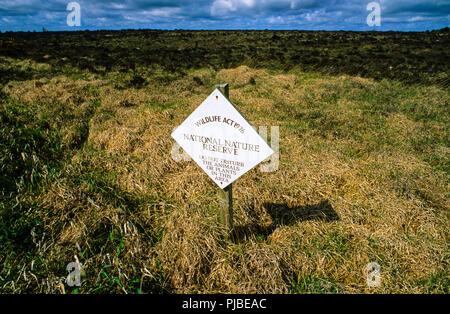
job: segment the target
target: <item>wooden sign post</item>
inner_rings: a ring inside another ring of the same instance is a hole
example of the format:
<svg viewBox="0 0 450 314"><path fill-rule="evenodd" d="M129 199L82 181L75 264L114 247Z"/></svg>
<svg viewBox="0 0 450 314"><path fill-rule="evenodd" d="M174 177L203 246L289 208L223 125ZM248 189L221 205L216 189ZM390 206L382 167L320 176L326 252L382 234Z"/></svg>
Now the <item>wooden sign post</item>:
<svg viewBox="0 0 450 314"><path fill-rule="evenodd" d="M220 221L231 236L233 228L232 182L274 153L272 149L229 100L229 91L228 84L218 84L213 92L187 117L185 121L172 132L172 136L183 149L205 172L220 188L220 200L221 206L219 216Z"/></svg>
<svg viewBox="0 0 450 314"><path fill-rule="evenodd" d="M233 212L232 189L232 183L231 183L220 191L220 200L221 206L219 218L224 227L227 231L230 236L233 230ZM225 84L218 84L214 86L229 100L229 86L226 82Z"/></svg>

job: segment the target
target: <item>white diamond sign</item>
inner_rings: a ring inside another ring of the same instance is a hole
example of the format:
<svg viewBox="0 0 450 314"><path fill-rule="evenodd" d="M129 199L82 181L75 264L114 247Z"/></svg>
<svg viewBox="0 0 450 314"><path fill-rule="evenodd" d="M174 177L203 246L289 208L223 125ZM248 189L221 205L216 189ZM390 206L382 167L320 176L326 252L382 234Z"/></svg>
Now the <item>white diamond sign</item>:
<svg viewBox="0 0 450 314"><path fill-rule="evenodd" d="M267 143L255 130L222 93L216 88L171 135L183 149L208 175L219 187L223 189L245 173L274 153Z"/></svg>

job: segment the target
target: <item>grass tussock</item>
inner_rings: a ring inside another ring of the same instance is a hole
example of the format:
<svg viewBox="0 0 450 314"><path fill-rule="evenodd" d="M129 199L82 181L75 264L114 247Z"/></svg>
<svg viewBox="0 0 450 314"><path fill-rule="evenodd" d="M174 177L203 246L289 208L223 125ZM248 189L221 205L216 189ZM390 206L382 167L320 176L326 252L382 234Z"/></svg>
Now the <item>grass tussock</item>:
<svg viewBox="0 0 450 314"><path fill-rule="evenodd" d="M0 220L2 248L0 252L0 286L4 292L87 293L365 293L448 293L449 153L448 114L449 92L437 86L406 86L394 81L376 81L352 76L327 76L296 71L276 72L242 67L217 71L212 69L192 70L177 78L166 72L150 73L136 69L142 79L137 86L129 87L130 77L118 71L100 77L85 75L83 79L69 75L11 81L3 87L0 113L2 127L2 148L2 200ZM257 166L233 184L235 237L233 241L227 239L218 221L218 187L192 162L171 159L172 140L170 134L201 102L218 82L230 82L230 98L244 115L257 126L280 126L280 163L277 172L262 173ZM66 264L76 260L82 267L82 286L69 288L65 283ZM370 261L381 265L381 287L367 287L365 267ZM24 142L16 142L17 134L24 134ZM48 71L48 67L40 65L35 71ZM24 161L13 165L15 158Z"/></svg>

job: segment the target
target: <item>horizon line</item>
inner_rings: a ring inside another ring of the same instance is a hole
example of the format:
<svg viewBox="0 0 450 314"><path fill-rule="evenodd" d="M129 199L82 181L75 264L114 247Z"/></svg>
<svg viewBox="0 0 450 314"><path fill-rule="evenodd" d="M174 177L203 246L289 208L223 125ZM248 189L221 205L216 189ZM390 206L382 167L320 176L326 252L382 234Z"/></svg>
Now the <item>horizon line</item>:
<svg viewBox="0 0 450 314"><path fill-rule="evenodd" d="M342 29L338 30L316 29L318 30L302 29L235 29L219 29L221 28L213 29L201 29L177 28L173 29L159 28L133 28L111 29L88 29L66 30L49 30L44 27L40 30L0 30L0 33L27 33L66 32L91 32L114 31L194 31L202 32L211 31L262 31L285 32L291 31L293 32L297 31L304 32L397 32L401 33L418 32L416 33L424 32L428 32L448 30L450 29L448 26L442 28L422 30L355 30L348 30Z"/></svg>

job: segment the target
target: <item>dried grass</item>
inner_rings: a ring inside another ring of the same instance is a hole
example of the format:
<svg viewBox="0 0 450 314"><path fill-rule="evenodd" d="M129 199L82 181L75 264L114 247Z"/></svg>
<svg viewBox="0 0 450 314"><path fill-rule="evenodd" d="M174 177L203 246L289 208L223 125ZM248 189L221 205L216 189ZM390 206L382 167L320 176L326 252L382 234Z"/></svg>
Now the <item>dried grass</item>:
<svg viewBox="0 0 450 314"><path fill-rule="evenodd" d="M428 164L407 150L381 150L367 154L364 158L344 155L345 148L363 144L350 137L322 136L313 130L307 130L299 136L298 130L289 126L293 114L307 113L340 89L345 89L350 96L336 101L337 110L325 109L325 113L344 123L364 118L355 106L357 102L349 97L363 90L380 88L379 84L370 80L345 76L336 78L310 79L306 83L293 74L270 75L264 71L241 66L235 69L220 70L215 79L232 85L231 98L244 104L242 110L258 125L280 125L281 135L280 167L275 173L261 173L255 168L234 183L235 225L239 237L235 242L226 240L217 220L217 188L194 162L175 162L170 155L172 145L171 132L210 92L211 86L196 87L195 93L185 90L192 83L181 80L158 87L152 85L142 89L117 90L99 81L73 81L62 78L54 79L38 87L36 81L24 82L8 88L9 94L25 102L60 102L76 115L85 115L83 104L93 97L83 88L88 84L98 86L100 105L90 119L87 146L76 153L66 167L66 175L56 180L40 198L41 207L47 211L46 229L54 242L47 257L49 261L69 262L76 252L86 272L91 290L100 281L102 266L110 264L120 283L125 283L132 278L139 278L141 287L148 280L163 290L179 293L290 293L303 284L303 292L424 292L427 288L417 282L436 273L448 273L447 259L448 221L448 181L445 175L432 171ZM105 179L109 188L127 193L131 199L144 201L122 205L113 205L105 193L94 191L87 181L77 185L70 178L98 171L115 175ZM418 123L397 112L386 119L392 137L401 142L417 132ZM374 260L382 266L382 286L374 290L367 287L364 266ZM114 230L124 241L124 253L116 256L107 235ZM54 278L43 292L61 291L60 279ZM156 110L146 105L156 103L175 103L170 109ZM211 71L190 74L206 81ZM116 291L132 292L125 285ZM432 101L439 105L439 92ZM80 253L87 249L90 253L80 258Z"/></svg>

